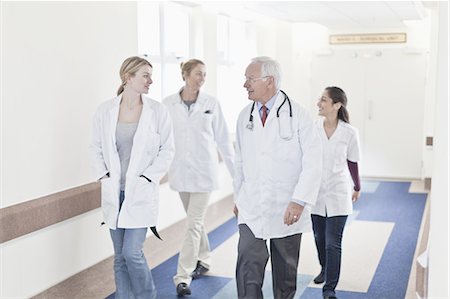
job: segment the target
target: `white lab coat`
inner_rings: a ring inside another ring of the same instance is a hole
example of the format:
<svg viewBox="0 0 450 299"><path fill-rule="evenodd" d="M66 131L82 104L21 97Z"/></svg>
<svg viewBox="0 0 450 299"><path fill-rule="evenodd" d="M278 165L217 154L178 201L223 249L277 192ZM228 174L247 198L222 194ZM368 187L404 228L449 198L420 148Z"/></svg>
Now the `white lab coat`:
<svg viewBox="0 0 450 299"><path fill-rule="evenodd" d="M157 222L159 198L159 182L167 171L174 154L174 149L171 120L167 109L161 104L142 95L143 106L137 129L134 136L129 165L126 175L125 198L119 214L119 203L121 168L116 145L116 130L118 119L121 96L117 96L101 105L95 114L94 119L90 152L94 162L95 176L100 178L109 172L110 177L101 180L101 198L103 215L106 223L111 229L122 228L138 228L155 226ZM153 181L149 182L144 178L140 177L141 174Z"/></svg>
<svg viewBox="0 0 450 299"><path fill-rule="evenodd" d="M348 167L347 160L357 163L360 159L360 150L359 139L357 129L349 124L339 120L337 128L329 140L323 126L324 119L322 118L314 122L319 132L323 147L323 167L322 180L316 205L312 209L312 214L331 217L348 215L352 214L353 209L352 200L352 179Z"/></svg>
<svg viewBox="0 0 450 299"><path fill-rule="evenodd" d="M237 124L235 171L234 187L235 193L235 202L239 211L238 222L247 224L256 237L266 239L284 237L311 230L310 207L315 204L320 184L322 165L322 149L317 130L308 112L297 103L291 101L292 109L292 138L287 140L280 138L280 123L284 129L290 122L288 101L283 105L280 111L280 120L276 115L277 111L284 99L284 95L280 92L263 126L256 104L253 113L254 130L247 129L252 104L245 107L239 116ZM284 214L290 201L300 201L306 202L305 207L299 221L290 226L284 225Z"/></svg>
<svg viewBox="0 0 450 299"><path fill-rule="evenodd" d="M175 146L175 157L170 167L168 175L170 186L173 190L180 192L210 192L218 187L218 148L223 159L232 177L234 170L234 150L227 126L219 103L215 98L202 92L200 92L196 101L189 112L182 101L179 93L174 94L164 99L163 102L169 110L173 122Z"/></svg>

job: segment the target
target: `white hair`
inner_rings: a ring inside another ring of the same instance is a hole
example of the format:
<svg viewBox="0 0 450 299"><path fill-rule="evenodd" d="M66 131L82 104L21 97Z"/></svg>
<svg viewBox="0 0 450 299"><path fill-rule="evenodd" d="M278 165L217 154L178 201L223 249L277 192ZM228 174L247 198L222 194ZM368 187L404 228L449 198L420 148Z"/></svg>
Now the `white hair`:
<svg viewBox="0 0 450 299"><path fill-rule="evenodd" d="M281 79L281 68L279 63L275 60L269 57L265 56L259 56L261 57L256 57L252 59L251 58L252 63L260 63L261 65L261 77L269 76L273 77L275 86L276 86L276 89L280 89Z"/></svg>

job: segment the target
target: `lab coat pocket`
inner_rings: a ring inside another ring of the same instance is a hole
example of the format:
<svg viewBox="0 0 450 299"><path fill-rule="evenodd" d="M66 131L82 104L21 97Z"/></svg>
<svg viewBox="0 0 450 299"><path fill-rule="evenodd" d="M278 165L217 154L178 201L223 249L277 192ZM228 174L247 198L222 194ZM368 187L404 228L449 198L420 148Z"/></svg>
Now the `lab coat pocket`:
<svg viewBox="0 0 450 299"><path fill-rule="evenodd" d="M285 211L287 207L287 206L292 199L293 191L294 191L295 183L291 183L279 182L277 183L276 184L276 188L275 193L273 197L275 201L271 203L271 214L274 214L278 215L278 219L281 221L283 219Z"/></svg>
<svg viewBox="0 0 450 299"><path fill-rule="evenodd" d="M295 187L295 182L291 183L279 182L276 185L276 194L277 202L282 203L287 205L292 199L293 192Z"/></svg>
<svg viewBox="0 0 450 299"><path fill-rule="evenodd" d="M346 162L347 158L347 144L343 142L339 142L336 146L334 155L335 155L333 170L335 172L341 172L346 169L345 168L347 164Z"/></svg>
<svg viewBox="0 0 450 299"><path fill-rule="evenodd" d="M158 154L161 143L161 139L160 134L159 134L156 132L148 132L147 135L147 140L145 144L145 151L147 155L153 157L157 155Z"/></svg>
<svg viewBox="0 0 450 299"><path fill-rule="evenodd" d="M199 116L200 127L202 132L208 132L208 133L212 132L212 131L213 113L202 113L200 117Z"/></svg>
<svg viewBox="0 0 450 299"><path fill-rule="evenodd" d="M292 138L288 140L287 139L279 138L277 142L277 156L280 161L286 161L291 160L298 155L300 148L298 140L296 138Z"/></svg>
<svg viewBox="0 0 450 299"><path fill-rule="evenodd" d="M115 206L115 202L116 200L118 204L119 199L120 198L116 197L116 192L114 192L114 187L113 180L109 177L100 180L101 186L101 197L102 207Z"/></svg>
<svg viewBox="0 0 450 299"><path fill-rule="evenodd" d="M237 206L241 212L245 214L245 219L252 218L261 213L261 209L255 210L255 206L259 206L260 204L257 199L253 195L257 193L258 191L255 183L251 183L244 181L242 184L238 194L237 195L236 202Z"/></svg>
<svg viewBox="0 0 450 299"><path fill-rule="evenodd" d="M138 177L136 183L134 194L133 206L140 206L152 204L155 189L154 184L153 182L150 182L146 180L146 179L142 177Z"/></svg>

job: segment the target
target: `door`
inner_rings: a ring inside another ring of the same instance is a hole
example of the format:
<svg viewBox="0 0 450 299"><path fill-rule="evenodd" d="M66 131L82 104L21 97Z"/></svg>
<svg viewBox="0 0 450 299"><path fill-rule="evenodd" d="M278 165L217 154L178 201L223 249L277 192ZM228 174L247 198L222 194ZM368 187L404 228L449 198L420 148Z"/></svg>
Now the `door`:
<svg viewBox="0 0 450 299"><path fill-rule="evenodd" d="M423 114L426 72L426 56L422 53L409 54L400 49L386 49L382 50L364 49L344 49L334 51L331 55L313 57L311 66L312 90L318 97L326 86L339 86L347 93L350 118L350 123L358 129L360 134L362 155L361 168L361 175L368 177L406 178L421 178L423 127Z"/></svg>

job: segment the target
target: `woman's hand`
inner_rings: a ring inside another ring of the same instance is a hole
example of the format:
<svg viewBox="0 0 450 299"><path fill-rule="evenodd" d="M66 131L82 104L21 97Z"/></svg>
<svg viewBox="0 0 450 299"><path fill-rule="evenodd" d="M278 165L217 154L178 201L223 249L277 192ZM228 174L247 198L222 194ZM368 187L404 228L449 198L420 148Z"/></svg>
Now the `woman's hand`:
<svg viewBox="0 0 450 299"><path fill-rule="evenodd" d="M359 199L360 195L360 191L353 191L352 198L352 202L355 202Z"/></svg>

